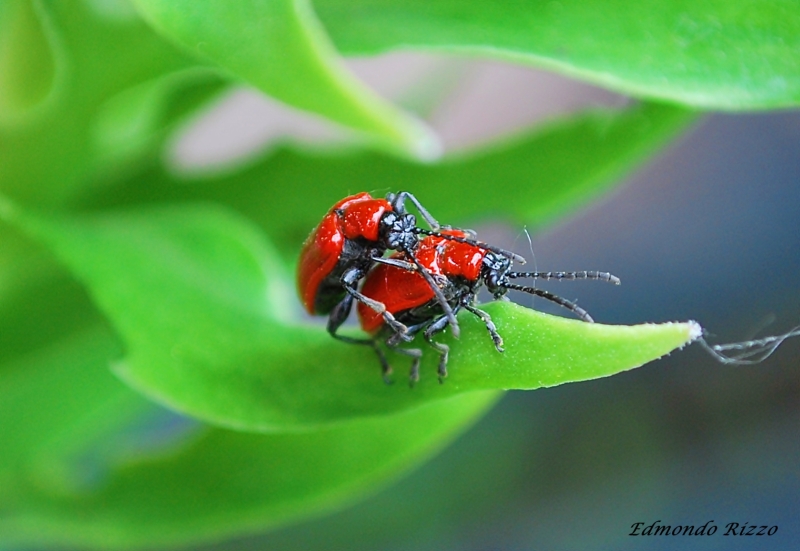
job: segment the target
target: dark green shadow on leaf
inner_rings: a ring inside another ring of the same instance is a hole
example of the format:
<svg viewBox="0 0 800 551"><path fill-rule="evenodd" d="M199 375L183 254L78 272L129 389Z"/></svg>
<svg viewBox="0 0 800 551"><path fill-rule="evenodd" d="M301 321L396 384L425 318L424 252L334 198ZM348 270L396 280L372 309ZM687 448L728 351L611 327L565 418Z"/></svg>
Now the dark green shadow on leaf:
<svg viewBox="0 0 800 551"><path fill-rule="evenodd" d="M540 66L581 78L632 95L667 100L704 109L761 109L799 105L800 95L800 12L795 2L783 0L705 0L645 0L631 3L625 0L563 0L556 2L497 2L493 0L436 0L315 0L316 11L339 49L347 55L365 55L397 49L410 49L486 56Z"/></svg>
<svg viewBox="0 0 800 551"><path fill-rule="evenodd" d="M5 364L19 357L35 351L74 332L100 323L103 317L93 306L85 290L42 245L32 241L16 230L3 224L0 228L0 327L0 363Z"/></svg>

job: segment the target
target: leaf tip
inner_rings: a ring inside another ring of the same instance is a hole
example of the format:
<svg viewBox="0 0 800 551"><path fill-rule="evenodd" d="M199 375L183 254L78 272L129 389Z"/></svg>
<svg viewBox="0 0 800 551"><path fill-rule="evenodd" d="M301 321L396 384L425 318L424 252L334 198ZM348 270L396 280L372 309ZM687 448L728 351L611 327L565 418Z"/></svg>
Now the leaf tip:
<svg viewBox="0 0 800 551"><path fill-rule="evenodd" d="M420 122L416 134L415 139L411 142L410 147L411 152L415 159L425 163L435 162L442 157L444 150L443 145L437 134L425 124Z"/></svg>
<svg viewBox="0 0 800 551"><path fill-rule="evenodd" d="M671 332L671 328L677 330L677 336L680 340L679 342L673 341L673 348L662 355L658 359L662 358L669 355L673 352L682 350L702 337L704 331L701 325L697 322L693 320L689 320L684 322L680 322L676 321L656 324L651 324L655 327L660 327Z"/></svg>
<svg viewBox="0 0 800 551"><path fill-rule="evenodd" d="M703 334L703 329L701 325L697 322L693 320L690 320L686 322L689 330L689 339L686 344L690 344L700 338Z"/></svg>

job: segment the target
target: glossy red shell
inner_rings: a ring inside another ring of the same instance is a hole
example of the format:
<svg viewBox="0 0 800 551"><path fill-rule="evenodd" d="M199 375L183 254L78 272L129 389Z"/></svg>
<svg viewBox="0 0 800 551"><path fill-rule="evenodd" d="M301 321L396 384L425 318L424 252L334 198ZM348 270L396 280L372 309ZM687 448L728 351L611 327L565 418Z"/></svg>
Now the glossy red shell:
<svg viewBox="0 0 800 551"><path fill-rule="evenodd" d="M385 212L392 210L391 204L383 199L374 199L367 191L342 199L331 208L320 223L305 241L301 251L297 273L297 286L298 294L306 310L311 314L316 314L315 303L320 284L334 269L339 261L346 239L364 238L368 241L378 241L381 218Z"/></svg>
<svg viewBox="0 0 800 551"><path fill-rule="evenodd" d="M368 275L361 290L364 295L383 303L388 311L394 314L423 305L435 298L434 292L422 276L418 273L379 263ZM415 255L419 262L434 275L450 278L461 277L474 282L479 278L483 259L487 251L476 246L447 240L437 236L429 236L421 241ZM369 333L376 333L383 326L383 316L362 303L358 303L358 313L362 329ZM441 233L464 237L468 237L464 232L457 230L446 230ZM403 258L402 254L394 254L392 258Z"/></svg>

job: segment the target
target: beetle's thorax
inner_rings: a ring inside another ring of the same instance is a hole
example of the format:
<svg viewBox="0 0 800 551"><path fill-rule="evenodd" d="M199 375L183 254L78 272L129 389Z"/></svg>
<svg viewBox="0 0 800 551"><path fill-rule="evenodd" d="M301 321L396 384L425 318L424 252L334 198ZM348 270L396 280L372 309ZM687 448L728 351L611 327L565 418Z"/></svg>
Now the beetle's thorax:
<svg viewBox="0 0 800 551"><path fill-rule="evenodd" d="M387 249L412 252L418 247L419 239L415 231L416 223L416 217L412 214L389 211L384 213L381 219L380 236Z"/></svg>

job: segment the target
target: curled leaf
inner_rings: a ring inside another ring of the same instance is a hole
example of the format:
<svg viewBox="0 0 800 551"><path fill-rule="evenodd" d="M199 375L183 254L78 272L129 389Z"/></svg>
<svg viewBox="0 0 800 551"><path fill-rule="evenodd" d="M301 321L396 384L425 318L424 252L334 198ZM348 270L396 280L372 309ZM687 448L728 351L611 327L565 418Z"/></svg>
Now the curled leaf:
<svg viewBox="0 0 800 551"><path fill-rule="evenodd" d="M424 125L380 98L350 74L339 59L318 21L308 0L241 0L234 2L223 0L136 0L136 4L145 18L166 35L187 47L190 51L254 85L266 93L292 106L319 114L347 127L363 133L387 147L417 157L429 158L439 155L436 141Z"/></svg>
<svg viewBox="0 0 800 551"><path fill-rule="evenodd" d="M561 0L557 2L513 2L441 0L315 0L315 7L337 46L346 54L362 55L402 48L482 55L551 69L632 95L665 100L699 108L738 110L796 106L800 101L800 12L794 2L783 0L705 0L644 0L632 3L625 0Z"/></svg>

